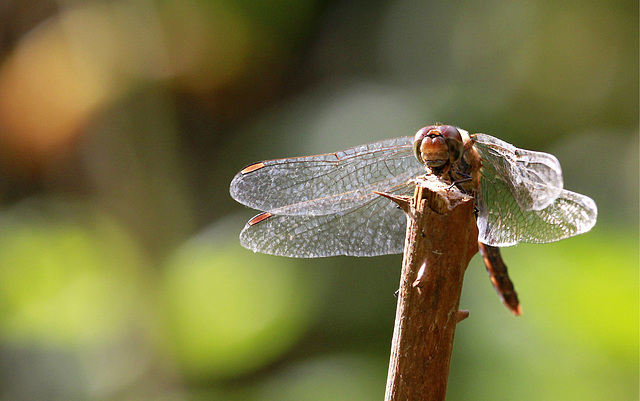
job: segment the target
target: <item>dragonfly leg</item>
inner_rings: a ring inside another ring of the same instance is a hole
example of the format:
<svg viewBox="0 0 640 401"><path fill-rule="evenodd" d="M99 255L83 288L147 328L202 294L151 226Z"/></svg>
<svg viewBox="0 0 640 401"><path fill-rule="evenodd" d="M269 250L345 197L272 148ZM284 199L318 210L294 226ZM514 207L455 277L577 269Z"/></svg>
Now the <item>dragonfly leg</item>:
<svg viewBox="0 0 640 401"><path fill-rule="evenodd" d="M473 179L473 177L469 175L464 173L458 172L459 176L460 175L464 177L462 179L454 180L452 184L447 188L450 189L455 186L457 186L462 183L472 181ZM461 188L460 189L464 191L463 192L465 191Z"/></svg>

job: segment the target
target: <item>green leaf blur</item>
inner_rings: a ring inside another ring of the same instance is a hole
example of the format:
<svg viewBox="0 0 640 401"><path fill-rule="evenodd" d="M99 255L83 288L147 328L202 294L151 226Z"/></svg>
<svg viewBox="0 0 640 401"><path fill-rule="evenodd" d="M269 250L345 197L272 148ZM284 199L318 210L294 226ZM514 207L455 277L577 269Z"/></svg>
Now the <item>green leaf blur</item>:
<svg viewBox="0 0 640 401"><path fill-rule="evenodd" d="M171 324L172 342L177 359L184 370L194 379L229 378L244 374L271 362L297 341L308 324L314 297L306 277L297 270L295 264L289 260L283 262L273 257L240 252L235 236L230 237L226 231L233 227L227 224L224 231L217 227L217 234L203 235L183 245L170 259L162 277L163 297Z"/></svg>

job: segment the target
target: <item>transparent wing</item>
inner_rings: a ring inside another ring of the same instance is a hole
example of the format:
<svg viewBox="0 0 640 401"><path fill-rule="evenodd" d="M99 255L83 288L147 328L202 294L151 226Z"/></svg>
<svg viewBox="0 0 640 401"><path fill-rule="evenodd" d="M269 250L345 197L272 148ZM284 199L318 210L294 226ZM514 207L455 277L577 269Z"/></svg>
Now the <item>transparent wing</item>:
<svg viewBox="0 0 640 401"><path fill-rule="evenodd" d="M372 199L357 207L347 210L342 210L334 214L316 215L276 215L266 212L255 217L247 224L240 235L240 241L243 246L257 252L290 257L322 257L342 255L355 256L374 256L387 254L402 253L406 228L406 218L404 213L392 202L386 198L376 195ZM399 194L412 194L414 186L410 183L391 188L389 192Z"/></svg>
<svg viewBox="0 0 640 401"><path fill-rule="evenodd" d="M589 197L563 189L562 173L558 160L552 155L545 153L519 149L503 141L485 134L476 134L474 146L482 159L480 186L477 196L479 241L491 246L511 246L519 242L544 243L556 241L589 231L596 222L597 210L595 202Z"/></svg>
<svg viewBox="0 0 640 401"><path fill-rule="evenodd" d="M597 208L595 202L589 197L566 190L562 190L559 197L550 205L542 210L524 210L516 203L507 186L499 184L491 191L481 190L477 222L479 231L479 241L488 245L504 247L514 245L520 242L535 243L546 243L556 241L587 232L595 225L597 217ZM486 203L493 205L491 209L486 209ZM486 202L488 196L493 198Z"/></svg>
<svg viewBox="0 0 640 401"><path fill-rule="evenodd" d="M321 155L265 161L248 166L235 176L230 185L231 196L239 202L256 209L270 212L275 215L323 215L347 211L378 198L372 191L387 192L392 188L405 183L410 179L424 172L424 168L412 154L412 137L402 137L359 146L338 152Z"/></svg>
<svg viewBox="0 0 640 401"><path fill-rule="evenodd" d="M519 149L508 143L501 140L485 134L476 134L474 147L478 152L482 160L482 176L480 184L486 187L495 186L506 187L517 204L524 210L541 210L552 204L559 195L563 189L563 180L560 164L556 157L547 153ZM486 208L491 209L499 206L492 203L495 197L489 196L484 199ZM501 194L499 201L504 202L506 194Z"/></svg>

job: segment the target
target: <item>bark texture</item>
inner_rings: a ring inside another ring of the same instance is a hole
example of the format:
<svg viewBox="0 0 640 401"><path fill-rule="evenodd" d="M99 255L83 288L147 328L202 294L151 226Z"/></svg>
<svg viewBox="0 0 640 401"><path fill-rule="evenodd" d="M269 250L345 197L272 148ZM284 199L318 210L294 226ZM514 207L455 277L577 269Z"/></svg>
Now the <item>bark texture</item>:
<svg viewBox="0 0 640 401"><path fill-rule="evenodd" d="M474 215L474 202L472 198L433 180L418 182L414 198L385 195L400 205L407 215L408 222L403 263L385 399L387 401L432 401L445 399L451 355L456 324L469 314L458 310L464 274L470 260L478 250L477 241L478 233Z"/></svg>

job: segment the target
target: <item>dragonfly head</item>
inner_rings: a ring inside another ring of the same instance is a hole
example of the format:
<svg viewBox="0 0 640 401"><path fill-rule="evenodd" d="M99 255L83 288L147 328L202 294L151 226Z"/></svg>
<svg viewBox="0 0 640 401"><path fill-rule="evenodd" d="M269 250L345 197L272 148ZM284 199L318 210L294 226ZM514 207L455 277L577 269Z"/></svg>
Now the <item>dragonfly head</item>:
<svg viewBox="0 0 640 401"><path fill-rule="evenodd" d="M422 128L418 131L414 138L413 150L416 158L423 164L430 168L441 171L445 171L447 167L459 160L462 156L464 148L462 136L456 127L449 125L433 125Z"/></svg>

